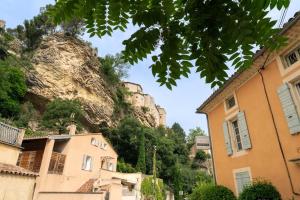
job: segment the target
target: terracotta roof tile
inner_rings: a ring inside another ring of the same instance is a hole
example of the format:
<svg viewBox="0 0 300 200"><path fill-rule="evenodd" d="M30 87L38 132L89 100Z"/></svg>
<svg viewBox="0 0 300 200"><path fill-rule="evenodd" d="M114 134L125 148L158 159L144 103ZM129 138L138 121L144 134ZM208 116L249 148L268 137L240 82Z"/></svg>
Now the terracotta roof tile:
<svg viewBox="0 0 300 200"><path fill-rule="evenodd" d="M18 166L9 164L1 163L0 164L0 173L3 173L12 174L26 176L38 176L38 174L31 171Z"/></svg>
<svg viewBox="0 0 300 200"><path fill-rule="evenodd" d="M98 179L90 179L84 183L76 192L82 193L86 193L93 192L93 186L94 182Z"/></svg>

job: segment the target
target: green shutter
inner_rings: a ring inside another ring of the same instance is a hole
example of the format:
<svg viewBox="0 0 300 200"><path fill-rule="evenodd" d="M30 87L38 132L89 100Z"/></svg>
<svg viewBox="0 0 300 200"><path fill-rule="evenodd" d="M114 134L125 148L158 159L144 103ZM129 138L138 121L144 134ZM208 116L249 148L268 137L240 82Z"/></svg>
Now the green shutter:
<svg viewBox="0 0 300 200"><path fill-rule="evenodd" d="M223 124L223 128L225 143L226 148L227 152L228 155L232 155L233 153L231 142L231 141L228 129L227 123L226 120Z"/></svg>
<svg viewBox="0 0 300 200"><path fill-rule="evenodd" d="M243 191L244 187L250 184L251 183L250 176L248 172L249 171L245 171L243 172L239 172L235 174L236 181L238 194L239 194Z"/></svg>
<svg viewBox="0 0 300 200"><path fill-rule="evenodd" d="M252 147L248 130L246 121L245 114L244 112L239 112L237 115L239 131L241 139L242 147L244 150L249 149Z"/></svg>
<svg viewBox="0 0 300 200"><path fill-rule="evenodd" d="M289 129L291 134L295 134L299 132L300 132L300 122L296 106L293 100L288 84L282 84L284 85L280 86L277 92L281 103L284 114L288 124Z"/></svg>

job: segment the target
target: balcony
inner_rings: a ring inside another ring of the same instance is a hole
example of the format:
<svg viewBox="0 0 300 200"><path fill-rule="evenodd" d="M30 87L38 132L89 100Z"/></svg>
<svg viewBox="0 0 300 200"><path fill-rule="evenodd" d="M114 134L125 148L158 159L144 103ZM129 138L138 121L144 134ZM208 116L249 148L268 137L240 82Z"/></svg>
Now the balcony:
<svg viewBox="0 0 300 200"><path fill-rule="evenodd" d="M43 156L43 152L44 151L41 150L37 151L25 151L20 154L19 159L17 165L19 165L19 166L37 173L41 170L40 169L42 162ZM63 172L66 156L66 155L56 152L52 152L52 153L48 170L49 175L50 174L62 174Z"/></svg>
<svg viewBox="0 0 300 200"><path fill-rule="evenodd" d="M13 145L21 146L19 145L21 145L24 134L24 132L23 131L19 129L8 125L1 122L0 123L0 141L6 143Z"/></svg>

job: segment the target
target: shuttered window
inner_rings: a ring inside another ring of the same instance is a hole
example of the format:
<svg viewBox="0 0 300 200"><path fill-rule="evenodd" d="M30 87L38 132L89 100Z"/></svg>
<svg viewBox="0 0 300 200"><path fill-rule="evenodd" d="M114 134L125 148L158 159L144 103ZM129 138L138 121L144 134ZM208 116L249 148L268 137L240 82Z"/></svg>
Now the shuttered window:
<svg viewBox="0 0 300 200"><path fill-rule="evenodd" d="M227 121L223 122L223 130L225 143L226 149L228 155L232 155L233 152L231 143L231 139L228 128L227 122L225 122Z"/></svg>
<svg viewBox="0 0 300 200"><path fill-rule="evenodd" d="M244 187L250 184L251 182L250 176L248 171L242 171L244 172L239 172L235 173L236 185L238 194L239 194L243 191Z"/></svg>
<svg viewBox="0 0 300 200"><path fill-rule="evenodd" d="M279 97L284 114L288 125L289 130L291 134L295 134L300 132L300 121L296 106L292 97L290 89L288 84L286 83L279 87L277 92Z"/></svg>
<svg viewBox="0 0 300 200"><path fill-rule="evenodd" d="M234 120L232 120L228 122L225 121L223 124L223 128L225 143L226 148L228 156L233 154L233 149L236 151L246 150L251 148L252 147L251 143L248 129L246 121L245 112L239 112ZM228 124L230 125L231 129L230 128L231 131L229 133ZM234 149L232 145L232 144L234 144Z"/></svg>
<svg viewBox="0 0 300 200"><path fill-rule="evenodd" d="M250 149L252 147L250 139L250 137L247 125L246 119L245 112L239 112L237 115L238 126L239 128L240 138L241 136L242 149L245 150Z"/></svg>

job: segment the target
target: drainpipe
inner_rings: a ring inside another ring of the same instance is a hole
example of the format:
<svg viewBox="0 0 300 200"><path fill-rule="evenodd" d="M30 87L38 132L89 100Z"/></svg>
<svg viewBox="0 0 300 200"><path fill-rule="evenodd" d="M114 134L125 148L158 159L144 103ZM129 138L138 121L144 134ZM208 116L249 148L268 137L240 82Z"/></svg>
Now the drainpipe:
<svg viewBox="0 0 300 200"><path fill-rule="evenodd" d="M270 103L268 94L267 92L265 83L263 75L261 72L261 71L265 69L265 62L262 67L258 70L258 72L261 78L263 87L264 88L264 92L267 102L268 106L271 116L272 121L276 135L276 138L279 145L282 158L283 159L286 170L288 176L290 187L291 185L292 192L294 195L299 196L300 196L300 193L295 192L294 186L292 181L290 172L288 166L288 164L286 160L286 157L283 150L283 146L280 139L278 130L277 126L275 122L274 114Z"/></svg>
<svg viewBox="0 0 300 200"><path fill-rule="evenodd" d="M212 162L213 173L214 183L217 184L215 169L214 158L212 148L212 144L210 131L209 120L207 113L201 112L198 113L203 114L206 116L208 131L208 133L210 145L211 156Z"/></svg>

